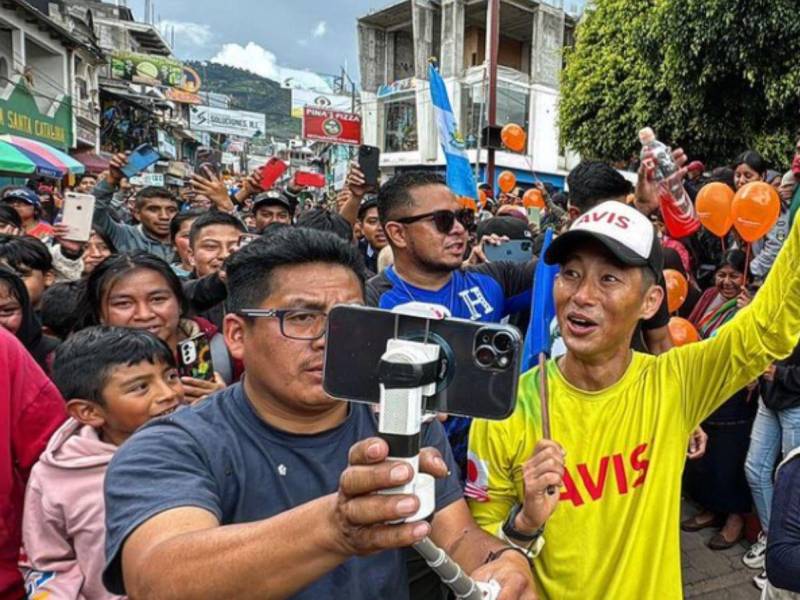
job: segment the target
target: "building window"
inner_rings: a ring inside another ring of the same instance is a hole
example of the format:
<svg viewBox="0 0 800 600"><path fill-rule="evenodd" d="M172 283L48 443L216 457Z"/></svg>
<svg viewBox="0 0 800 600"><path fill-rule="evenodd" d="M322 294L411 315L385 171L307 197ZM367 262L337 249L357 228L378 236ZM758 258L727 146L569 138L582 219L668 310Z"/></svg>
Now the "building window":
<svg viewBox="0 0 800 600"><path fill-rule="evenodd" d="M416 151L418 147L416 108L416 102L414 94L397 98L391 98L383 102L383 110L384 152L397 152Z"/></svg>
<svg viewBox="0 0 800 600"><path fill-rule="evenodd" d="M529 119L529 107L530 97L528 89L506 82L498 81L497 98L496 123L500 126L510 123L516 123L528 131ZM465 86L462 93L462 128L466 146L469 150L476 148L480 133L480 113L481 105L484 105L483 127L488 124L488 98L483 98L481 82L473 85Z"/></svg>

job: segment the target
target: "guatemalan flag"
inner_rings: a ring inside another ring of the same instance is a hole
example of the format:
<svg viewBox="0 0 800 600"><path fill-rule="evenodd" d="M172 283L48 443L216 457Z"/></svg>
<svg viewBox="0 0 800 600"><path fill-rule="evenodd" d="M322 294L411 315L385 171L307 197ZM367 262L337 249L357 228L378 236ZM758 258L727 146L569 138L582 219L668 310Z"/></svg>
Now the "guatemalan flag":
<svg viewBox="0 0 800 600"><path fill-rule="evenodd" d="M466 153L463 139L457 129L455 120L444 82L434 65L430 63L428 71L432 102L436 115L440 142L445 156L447 165L446 174L447 185L457 196L470 198L477 201L477 191L472 169Z"/></svg>

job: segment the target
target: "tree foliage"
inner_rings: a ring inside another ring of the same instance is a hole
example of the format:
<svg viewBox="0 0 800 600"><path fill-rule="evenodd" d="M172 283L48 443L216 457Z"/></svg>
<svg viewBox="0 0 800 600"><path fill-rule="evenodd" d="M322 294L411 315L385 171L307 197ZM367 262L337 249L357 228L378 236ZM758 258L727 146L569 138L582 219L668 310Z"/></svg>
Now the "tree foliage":
<svg viewBox="0 0 800 600"><path fill-rule="evenodd" d="M566 51L566 67L562 75L560 118L562 141L587 156L611 160L625 159L639 150L637 130L649 124L665 142L683 146L689 153L715 165L727 163L740 152L751 147L763 153L775 167L787 167L800 125L800 19L797 0L597 0L578 26L575 47Z"/></svg>

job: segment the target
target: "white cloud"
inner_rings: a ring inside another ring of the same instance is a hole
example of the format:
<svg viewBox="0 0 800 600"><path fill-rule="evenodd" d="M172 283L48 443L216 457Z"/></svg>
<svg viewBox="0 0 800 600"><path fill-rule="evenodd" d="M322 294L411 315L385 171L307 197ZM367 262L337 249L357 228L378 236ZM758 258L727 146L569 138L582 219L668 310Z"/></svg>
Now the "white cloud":
<svg viewBox="0 0 800 600"><path fill-rule="evenodd" d="M274 53L253 42L248 42L246 46L233 43L224 44L220 50L210 61L243 69L264 77L277 81L288 87L306 88L321 91L331 91L329 84L321 77L313 72L294 69L280 66Z"/></svg>
<svg viewBox="0 0 800 600"><path fill-rule="evenodd" d="M318 38L324 36L327 30L327 25L325 21L319 21L315 27L312 33L313 37Z"/></svg>
<svg viewBox="0 0 800 600"><path fill-rule="evenodd" d="M176 45L193 46L203 46L211 42L214 36L210 25L186 22L167 20L161 21L161 32L168 40L174 27Z"/></svg>

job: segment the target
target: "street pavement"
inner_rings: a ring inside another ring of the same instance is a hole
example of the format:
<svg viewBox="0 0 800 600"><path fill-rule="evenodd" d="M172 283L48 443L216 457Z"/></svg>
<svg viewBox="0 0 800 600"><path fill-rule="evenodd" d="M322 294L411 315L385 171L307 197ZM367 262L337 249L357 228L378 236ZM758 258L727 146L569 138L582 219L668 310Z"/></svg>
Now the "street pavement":
<svg viewBox="0 0 800 600"><path fill-rule="evenodd" d="M684 592L687 599L710 600L758 600L761 594L752 583L752 577L758 573L744 566L741 559L749 546L747 542L743 542L726 551L712 551L705 545L715 532L714 528L695 533L681 532L681 542ZM696 509L684 501L682 505L682 519L695 513Z"/></svg>

